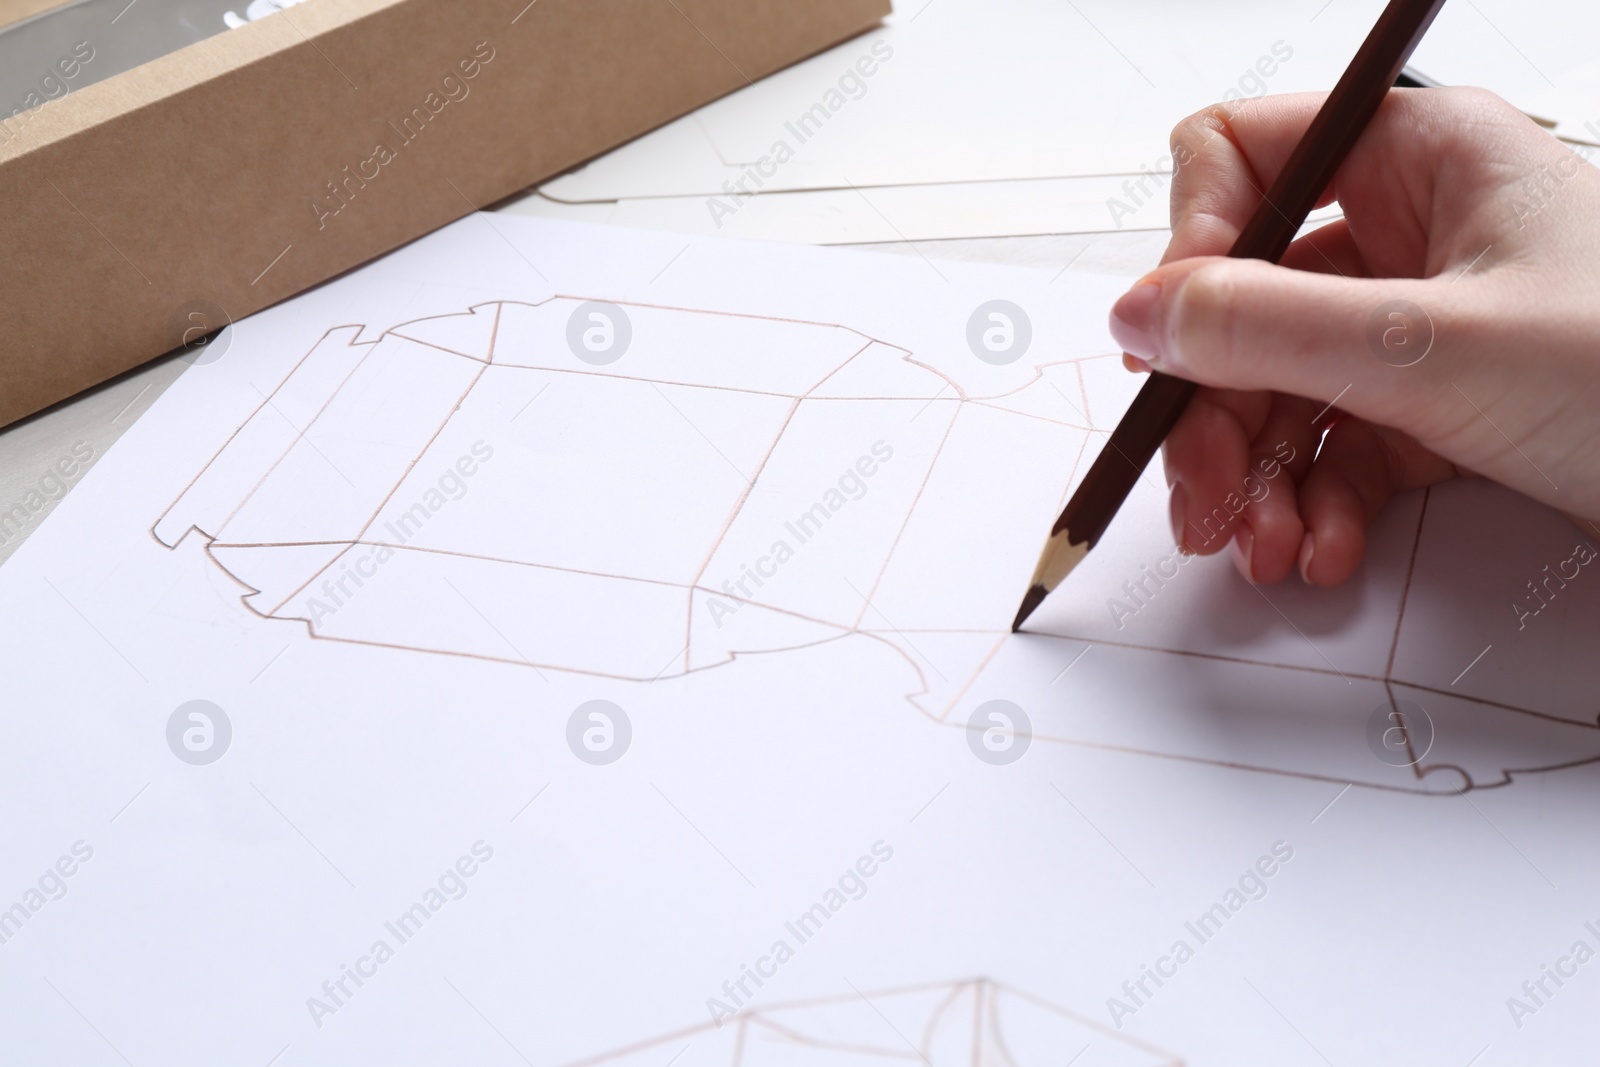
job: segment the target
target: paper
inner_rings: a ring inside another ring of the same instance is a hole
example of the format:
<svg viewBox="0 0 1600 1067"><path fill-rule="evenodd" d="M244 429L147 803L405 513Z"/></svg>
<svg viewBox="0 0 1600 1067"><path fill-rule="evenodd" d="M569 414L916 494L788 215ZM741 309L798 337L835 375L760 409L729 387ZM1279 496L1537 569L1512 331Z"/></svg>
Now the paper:
<svg viewBox="0 0 1600 1067"><path fill-rule="evenodd" d="M1182 116L1221 99L1328 87L1347 63L1382 4L1337 4L1308 26L1311 13L1257 0L1231 0L1227 4L1061 5L1038 0L942 0L925 6L905 5L876 30L732 94L541 187L553 199L571 202L654 196L731 196L725 186L766 156L775 161L745 181L745 190L767 191L1072 177L1170 170L1168 132ZM781 142L793 157L776 164Z"/></svg>
<svg viewBox="0 0 1600 1067"><path fill-rule="evenodd" d="M939 0L901 5L885 26L723 98L541 186L539 196L512 203L508 210L551 217L592 218L595 204L609 205L604 218L619 224L728 236L838 243L1166 228L1171 128L1183 117L1215 102L1331 88L1384 7L1380 0L1294 5L1247 0L1218 3L1062 4L1039 0ZM1593 6L1564 2L1542 12L1543 24L1561 32L1533 33L1512 6L1486 4L1446 6L1417 53L1417 66L1443 83L1486 86L1531 111L1559 120L1562 134L1600 143L1600 73L1586 44L1600 31Z"/></svg>
<svg viewBox="0 0 1600 1067"><path fill-rule="evenodd" d="M690 234L830 245L988 237L1165 230L1170 227L1166 178L1112 176L1036 180L929 184L853 189L801 190L763 194L740 202L736 212L720 212L703 197L640 197L611 202L562 203L536 191L499 207L498 212L525 216L606 223ZM1313 212L1308 221L1319 226L1342 214L1336 205Z"/></svg>
<svg viewBox="0 0 1600 1067"><path fill-rule="evenodd" d="M727 1062L737 1066L775 1062L803 1064L900 1062L907 1058L907 1046L894 1041L894 1030L918 1036L910 1051L929 1062L979 1066L994 1063L1050 1063L1063 1049L1102 1046L1101 1063L1177 1065L1179 1061L1088 1019L1080 1018L1029 995L983 978L867 993L860 991L757 1010L723 1027L709 1024L588 1061L595 1064L647 1063L699 1039L715 1043Z"/></svg>
<svg viewBox="0 0 1600 1067"><path fill-rule="evenodd" d="M1119 367L1103 316L1127 281L478 215L232 328L216 360L191 369L87 476L0 573L12 707L0 776L0 1036L16 1062L761 1064L924 1059L931 1064L1220 1063L1391 1058L1554 1058L1591 1028L1583 993L1537 982L1600 922L1579 893L1597 862L1572 843L1592 822L1600 734L1591 705L1600 604L1589 542L1556 514L1480 481L1400 497L1373 530L1370 563L1341 590L1246 586L1224 558L1174 558L1159 471L1150 471L1099 547L1018 637L1006 630L1050 522L1139 384ZM1378 971L1407 974L1407 1010L1397 1017Z"/></svg>

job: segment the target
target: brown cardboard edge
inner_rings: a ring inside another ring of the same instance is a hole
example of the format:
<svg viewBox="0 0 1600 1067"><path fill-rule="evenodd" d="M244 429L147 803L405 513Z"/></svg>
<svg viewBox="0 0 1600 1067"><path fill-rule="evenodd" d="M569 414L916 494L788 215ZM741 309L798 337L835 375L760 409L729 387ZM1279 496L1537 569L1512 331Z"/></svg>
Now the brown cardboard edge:
<svg viewBox="0 0 1600 1067"><path fill-rule="evenodd" d="M63 0L0 0L0 30L46 11L67 5Z"/></svg>
<svg viewBox="0 0 1600 1067"><path fill-rule="evenodd" d="M575 163L536 179L525 185L481 206L478 210L494 210L554 179L579 170L621 146L671 124L684 116L678 115L664 120L596 151ZM890 0L883 0L883 13L860 28L820 46L762 75L766 78L823 54L841 45L864 36L881 27L884 19L891 11ZM707 99L700 108L732 95L748 86L738 85L717 96Z"/></svg>
<svg viewBox="0 0 1600 1067"><path fill-rule="evenodd" d="M299 45L314 45L318 37L361 21L410 0L308 0L294 7L292 17L270 17L207 37L152 60L49 101L25 114L26 122L8 121L17 136L0 141L0 166L31 151L43 149L68 138L92 133L97 125L118 120L143 108L158 107L179 93L196 90L251 65L268 62Z"/></svg>
<svg viewBox="0 0 1600 1067"><path fill-rule="evenodd" d="M51 115L47 136L0 159L0 190L25 178L29 162L46 165L50 156L71 158L76 150L114 139L106 127L148 125L182 104L192 109L199 93L218 83L230 92L239 92L239 78L254 67L253 78L276 72L285 77L309 71L327 76L320 63L332 63L322 46L338 54L336 37L364 19L388 18L388 32L396 26L425 29L443 18L444 6L427 0L316 0L293 10L316 13L315 22L274 18L199 42L180 51L52 102L40 111ZM414 176L391 199L422 216L416 224L408 224L403 233L392 228L375 236L370 225L339 248L322 248L317 261L297 274L283 269L275 280L277 286L233 304L237 317L258 310L354 268L474 210L479 203L497 202L742 86L747 78L741 69L737 79L719 70L694 69L673 55L672 66L655 75L682 84L668 85L672 102L664 107L655 98L661 94L636 92L627 115L605 115L601 124L611 132L587 137L573 133L574 121L581 125L583 100L577 116L557 115L552 138L564 145L537 164L496 159L488 186L445 202L417 188L422 176ZM50 405L69 394L120 374L169 347L150 343L161 332L151 313L159 312L166 298L154 292L148 300L123 300L128 336L108 330L103 316L88 315L88 324L100 334L84 340L51 319L36 333L31 357L0 354L0 378L8 388L0 390L0 425ZM889 9L887 0L820 0L810 5L815 18L766 5L772 25L747 26L740 41L723 36L724 26L715 26L723 46L700 34L735 69L727 51L742 58L754 76L765 76L876 27ZM42 193L47 201L53 194L69 205L124 262L120 263L93 236L79 231L71 234L77 259L89 260L100 277L119 284L118 273L137 268L90 215L109 225L108 218L120 217L80 208L60 188ZM0 326L28 325L31 312L58 311L83 317L84 307L74 307L66 291L83 280L57 269L53 275L46 261L43 276L63 283L61 292L45 289L25 297L0 297ZM23 221L21 228L29 239L65 229L85 230L60 202L49 201L55 217ZM749 7L741 10L731 0L703 0L690 9L703 18L711 17L738 27L741 19L749 23ZM698 50L701 66L717 67L702 45L674 21L654 26L677 34L681 50ZM660 65L667 50L658 36L632 42L644 57ZM584 14L566 13L565 31L574 38L594 37L595 25L584 23ZM0 266L6 280L31 279L26 254L22 262ZM55 347L73 349L71 369L48 366ZM78 183L74 195L100 196L108 183ZM264 224L248 211L241 213L239 226L245 233ZM448 8L452 21L469 8L481 15L486 5L459 4ZM596 96L614 95L612 86L600 80ZM243 57L243 61L218 62L218 55ZM753 50L762 59L754 65L744 53ZM544 147L525 138L523 150ZM571 57L559 50L550 54L565 62ZM93 121L95 114L110 113L109 120ZM205 280L201 266L188 272ZM481 148L480 142L466 142L468 148Z"/></svg>

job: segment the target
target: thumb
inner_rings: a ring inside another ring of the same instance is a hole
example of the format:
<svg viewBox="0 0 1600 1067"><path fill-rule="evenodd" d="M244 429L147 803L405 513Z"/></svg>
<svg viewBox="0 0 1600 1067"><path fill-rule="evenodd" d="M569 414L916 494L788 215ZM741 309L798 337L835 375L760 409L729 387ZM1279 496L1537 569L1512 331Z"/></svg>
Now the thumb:
<svg viewBox="0 0 1600 1067"><path fill-rule="evenodd" d="M1339 405L1353 414L1390 425L1405 414L1420 392L1435 384L1422 362L1451 311L1440 289L1427 281L1410 279L1357 279L1291 269L1255 260L1203 256L1166 264L1143 278L1111 309L1111 333L1126 350L1160 371L1213 387L1283 392Z"/></svg>

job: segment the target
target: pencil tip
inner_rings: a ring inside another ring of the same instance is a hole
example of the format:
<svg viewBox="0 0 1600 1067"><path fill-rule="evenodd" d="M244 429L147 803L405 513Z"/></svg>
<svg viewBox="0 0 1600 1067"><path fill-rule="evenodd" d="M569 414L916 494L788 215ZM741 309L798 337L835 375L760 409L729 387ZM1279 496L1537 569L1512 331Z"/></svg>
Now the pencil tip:
<svg viewBox="0 0 1600 1067"><path fill-rule="evenodd" d="M1012 632L1017 633L1031 614L1089 552L1089 543L1072 543L1069 532L1063 529L1052 534L1041 555L1035 570L1032 581L1013 623Z"/></svg>
<svg viewBox="0 0 1600 1067"><path fill-rule="evenodd" d="M1042 585L1034 584L1027 591L1012 625L1012 633L1018 633L1023 624L1048 594L1048 590Z"/></svg>

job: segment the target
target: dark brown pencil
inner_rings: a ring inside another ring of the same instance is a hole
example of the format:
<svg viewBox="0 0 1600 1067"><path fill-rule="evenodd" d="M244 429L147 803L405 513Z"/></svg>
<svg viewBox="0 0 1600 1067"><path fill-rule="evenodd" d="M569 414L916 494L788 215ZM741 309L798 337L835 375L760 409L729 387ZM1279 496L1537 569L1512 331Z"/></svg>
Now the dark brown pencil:
<svg viewBox="0 0 1600 1067"><path fill-rule="evenodd" d="M1370 121L1445 0L1391 0L1316 116L1228 253L1232 257L1278 261ZM1043 600L1094 547L1160 445L1179 418L1197 387L1192 383L1157 372L1150 375L1054 525L1012 627L1015 633Z"/></svg>

